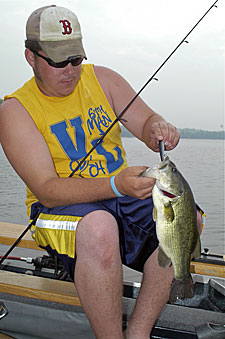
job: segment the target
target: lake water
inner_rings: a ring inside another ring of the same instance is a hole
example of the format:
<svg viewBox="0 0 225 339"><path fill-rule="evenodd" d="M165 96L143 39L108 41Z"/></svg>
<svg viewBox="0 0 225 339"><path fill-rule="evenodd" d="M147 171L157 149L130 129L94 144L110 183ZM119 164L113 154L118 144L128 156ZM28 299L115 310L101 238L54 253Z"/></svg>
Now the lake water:
<svg viewBox="0 0 225 339"><path fill-rule="evenodd" d="M192 189L196 201L207 214L206 224L202 236L202 248L208 247L212 252L225 253L225 220L224 209L225 211L224 197L225 175L224 170L225 166L224 159L224 155L225 149L223 140L187 139L181 139L179 145L172 151L168 153L171 159L177 166L189 183ZM28 220L24 203L25 199L25 186L11 167L6 158L1 148L0 150L0 221L16 223L27 225ZM159 162L159 154L154 153L150 150L142 143L134 138L123 138L124 146L127 152L128 165L142 165L151 166Z"/></svg>

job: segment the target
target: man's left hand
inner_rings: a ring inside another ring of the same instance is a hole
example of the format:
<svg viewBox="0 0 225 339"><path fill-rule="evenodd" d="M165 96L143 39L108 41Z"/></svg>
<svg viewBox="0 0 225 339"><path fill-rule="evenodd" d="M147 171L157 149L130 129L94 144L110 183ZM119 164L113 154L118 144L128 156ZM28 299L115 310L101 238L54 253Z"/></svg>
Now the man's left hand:
<svg viewBox="0 0 225 339"><path fill-rule="evenodd" d="M165 150L169 151L170 150L174 149L178 143L180 138L180 134L176 127L165 121L161 121L159 122L155 122L151 125L150 136L150 141L149 146L153 151L158 152L159 152L159 141L161 140L164 142Z"/></svg>

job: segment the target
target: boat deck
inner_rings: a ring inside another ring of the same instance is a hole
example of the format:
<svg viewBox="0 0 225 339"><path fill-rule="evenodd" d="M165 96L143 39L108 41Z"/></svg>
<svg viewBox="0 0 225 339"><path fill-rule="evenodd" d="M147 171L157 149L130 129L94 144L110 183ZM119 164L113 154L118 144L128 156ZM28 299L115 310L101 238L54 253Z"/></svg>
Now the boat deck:
<svg viewBox="0 0 225 339"><path fill-rule="evenodd" d="M0 335L8 335L14 338L23 338L27 337L33 339L48 337L49 338L73 338L76 332L76 338L90 339L95 337L83 311L74 285L71 281L61 281L55 279L54 268L38 267L25 263L14 265L12 260L6 260L0 272L0 301L8 311L8 314L1 319L0 311ZM194 283L195 297L191 299L179 302L174 305L166 304L151 334L151 338L181 339L197 339L196 328L208 322L214 323L225 324L225 266L206 263L191 262ZM124 328L132 313L138 293L141 279L141 274L139 281L124 281L123 311ZM13 243L26 227L20 225L0 223L0 243L5 249ZM19 251L25 251L43 256L44 252L39 250L29 233L20 244L20 247L14 250L13 255Z"/></svg>
<svg viewBox="0 0 225 339"><path fill-rule="evenodd" d="M0 244L7 245L11 246L17 239L25 229L27 227L17 224L8 223L4 222L0 222ZM225 278L225 268L219 265L209 263L199 262L192 261L190 269L191 269L191 273L223 277ZM17 246L23 248L41 250L41 248L37 246L31 235L29 231L28 232L19 243Z"/></svg>

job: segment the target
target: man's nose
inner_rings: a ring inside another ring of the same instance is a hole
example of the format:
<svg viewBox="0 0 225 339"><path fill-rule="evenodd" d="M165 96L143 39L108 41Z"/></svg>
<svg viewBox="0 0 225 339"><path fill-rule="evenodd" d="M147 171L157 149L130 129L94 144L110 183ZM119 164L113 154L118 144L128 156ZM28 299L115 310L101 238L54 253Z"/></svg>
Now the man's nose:
<svg viewBox="0 0 225 339"><path fill-rule="evenodd" d="M75 72L75 67L77 66L73 66L71 62L69 63L68 64L64 69L65 72L69 74L74 74Z"/></svg>

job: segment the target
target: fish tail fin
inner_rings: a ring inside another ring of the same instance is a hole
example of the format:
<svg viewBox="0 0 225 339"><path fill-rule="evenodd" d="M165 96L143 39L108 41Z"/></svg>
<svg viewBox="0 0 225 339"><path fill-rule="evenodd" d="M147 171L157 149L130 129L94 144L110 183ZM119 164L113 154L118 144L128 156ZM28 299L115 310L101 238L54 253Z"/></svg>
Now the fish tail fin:
<svg viewBox="0 0 225 339"><path fill-rule="evenodd" d="M175 279L173 280L170 292L169 301L171 303L173 303L180 299L188 298L192 298L194 294L193 280L192 279L191 274L187 279L183 280Z"/></svg>

